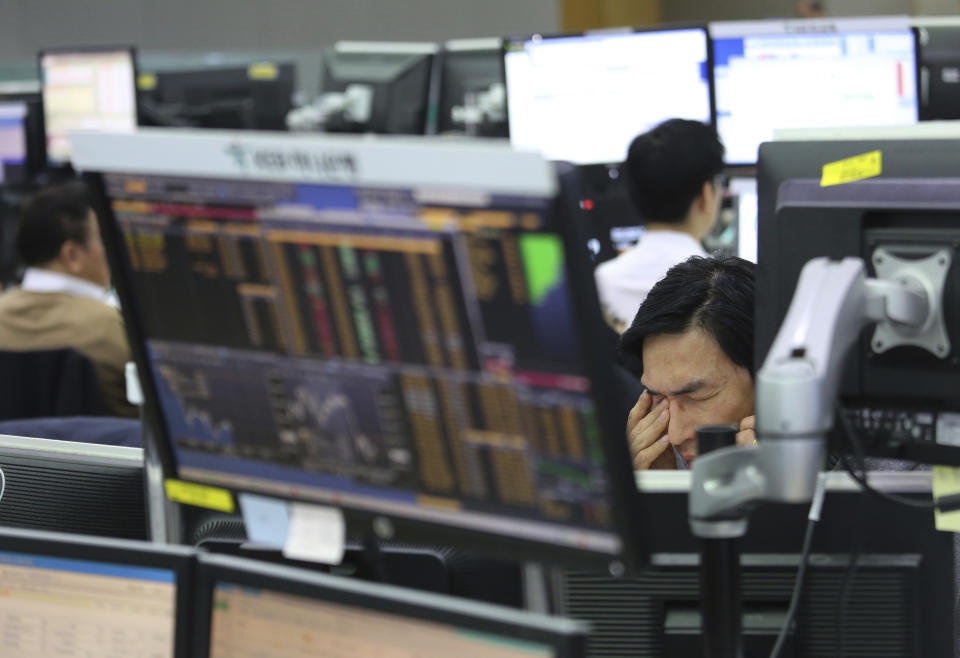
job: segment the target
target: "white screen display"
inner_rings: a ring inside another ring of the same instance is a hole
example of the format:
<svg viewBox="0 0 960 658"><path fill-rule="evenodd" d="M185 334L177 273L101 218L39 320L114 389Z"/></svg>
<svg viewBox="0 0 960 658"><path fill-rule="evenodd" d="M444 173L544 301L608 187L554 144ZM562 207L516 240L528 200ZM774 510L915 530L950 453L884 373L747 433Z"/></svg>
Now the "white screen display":
<svg viewBox="0 0 960 658"><path fill-rule="evenodd" d="M176 608L176 581L174 572L168 569L15 553L0 552L0 655L22 658L44 658L55 656L66 658L113 657L173 658Z"/></svg>
<svg viewBox="0 0 960 658"><path fill-rule="evenodd" d="M69 130L80 129L112 131L133 131L137 124L135 90L135 70L132 52L127 50L96 52L46 53L41 56L42 89L48 160L60 163L70 160L70 147L67 134Z"/></svg>
<svg viewBox="0 0 960 658"><path fill-rule="evenodd" d="M745 36L713 36L718 131L726 149L726 161L731 164L751 164L756 162L759 144L772 140L775 129L913 124L918 121L916 83L915 38L912 31L906 29L897 31L853 32L826 34L753 34Z"/></svg>
<svg viewBox="0 0 960 658"><path fill-rule="evenodd" d="M737 255L756 264L758 251L757 236L758 205L757 184L755 178L732 178L728 184L729 193L737 199Z"/></svg>
<svg viewBox="0 0 960 658"><path fill-rule="evenodd" d="M709 122L711 117L707 62L707 38L704 29L679 30L532 39L509 44L505 58L509 127L512 144L517 148L539 150L547 159L568 161L579 164L623 162L631 139L667 119L676 117Z"/></svg>
<svg viewBox="0 0 960 658"><path fill-rule="evenodd" d="M554 654L550 647L510 637L483 633L439 623L293 595L221 583L216 586L211 631L210 658L306 658L310 657L337 658L373 657L381 658L551 658Z"/></svg>

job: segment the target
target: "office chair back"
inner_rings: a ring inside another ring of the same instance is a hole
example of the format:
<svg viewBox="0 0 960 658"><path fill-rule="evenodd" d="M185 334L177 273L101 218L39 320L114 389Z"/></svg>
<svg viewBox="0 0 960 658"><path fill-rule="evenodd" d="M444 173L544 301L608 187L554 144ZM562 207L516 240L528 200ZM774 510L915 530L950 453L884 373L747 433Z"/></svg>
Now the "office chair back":
<svg viewBox="0 0 960 658"><path fill-rule="evenodd" d="M105 415L105 409L95 368L87 357L72 349L64 348L55 350L0 351L0 420L60 416Z"/></svg>

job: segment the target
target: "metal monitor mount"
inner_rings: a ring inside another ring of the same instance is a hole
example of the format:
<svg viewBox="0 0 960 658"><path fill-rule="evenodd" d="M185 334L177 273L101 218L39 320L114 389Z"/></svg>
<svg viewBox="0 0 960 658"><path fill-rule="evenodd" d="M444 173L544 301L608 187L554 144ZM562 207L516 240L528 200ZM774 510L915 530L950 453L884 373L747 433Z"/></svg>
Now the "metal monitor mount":
<svg viewBox="0 0 960 658"><path fill-rule="evenodd" d="M733 541L746 533L750 509L763 502L801 503L811 501L826 453L826 437L832 426L837 391L846 355L866 325L878 323L870 347L878 353L899 345L916 345L943 359L951 352L942 311L943 286L952 261L949 249L937 250L924 259L905 260L894 255L895 249L877 248L870 257L880 278L867 278L863 260L849 257L837 262L818 257L804 265L789 311L756 378L757 448L723 447L695 460L689 502L689 521L693 534L705 540L701 564L714 575L704 574L707 586L703 594L705 656L741 656L740 605L735 587L740 560Z"/></svg>

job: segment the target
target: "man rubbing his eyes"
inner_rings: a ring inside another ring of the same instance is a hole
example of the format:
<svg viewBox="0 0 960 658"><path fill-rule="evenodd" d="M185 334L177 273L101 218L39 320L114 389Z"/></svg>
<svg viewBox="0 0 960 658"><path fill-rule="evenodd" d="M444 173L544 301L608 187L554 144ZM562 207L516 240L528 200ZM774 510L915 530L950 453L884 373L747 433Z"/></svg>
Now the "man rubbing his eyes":
<svg viewBox="0 0 960 658"><path fill-rule="evenodd" d="M642 361L642 383L646 389L630 412L627 423L627 436L635 470L688 468L697 455L695 432L698 425L732 423L739 426L738 445L754 445L753 342L754 276L752 263L738 258L692 257L673 268L652 288L620 342L621 351Z"/></svg>

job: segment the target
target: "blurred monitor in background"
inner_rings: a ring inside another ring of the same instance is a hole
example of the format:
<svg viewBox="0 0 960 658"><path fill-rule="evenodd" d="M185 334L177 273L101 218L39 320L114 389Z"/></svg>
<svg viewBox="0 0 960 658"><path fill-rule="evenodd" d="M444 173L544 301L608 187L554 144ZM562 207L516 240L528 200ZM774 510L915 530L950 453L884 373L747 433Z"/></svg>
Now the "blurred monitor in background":
<svg viewBox="0 0 960 658"><path fill-rule="evenodd" d="M711 23L718 132L727 150L726 165L755 165L759 144L772 139L775 129L827 127L909 125L918 122L917 63L916 36L906 17L831 19L827 21L758 21Z"/></svg>
<svg viewBox="0 0 960 658"><path fill-rule="evenodd" d="M441 134L460 134L489 137L508 137L508 128L506 114L506 94L503 64L502 40L497 38L485 39L464 39L447 41L441 54L438 109L436 119L436 133Z"/></svg>
<svg viewBox="0 0 960 658"><path fill-rule="evenodd" d="M669 118L680 117L710 124L713 118L709 79L708 38L705 28L655 29L635 32L603 33L548 37L538 35L510 40L506 43L504 59L510 139L516 148L539 150L548 159L581 164L618 163L624 161L630 140Z"/></svg>
<svg viewBox="0 0 960 658"><path fill-rule="evenodd" d="M324 51L322 65L321 95L315 106L316 119L326 132L335 132L424 135L428 121L428 100L438 46L432 43L382 42L358 42L342 41Z"/></svg>
<svg viewBox="0 0 960 658"><path fill-rule="evenodd" d="M9 182L21 182L25 177L28 157L27 136L27 119L28 109L26 104L21 102L0 102L0 185Z"/></svg>
<svg viewBox="0 0 960 658"><path fill-rule="evenodd" d="M183 126L209 128L262 130L286 130L286 115L291 109L295 83L295 64L288 62L256 62L248 65L209 67L195 69L146 72L138 76L138 86L142 107L141 125L153 126Z"/></svg>
<svg viewBox="0 0 960 658"><path fill-rule="evenodd" d="M113 131L133 131L137 124L135 54L132 48L111 48L107 49L84 49L41 52L39 57L48 162L54 165L61 165L69 162L71 153L67 134L69 130L82 129Z"/></svg>

